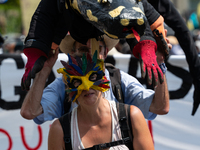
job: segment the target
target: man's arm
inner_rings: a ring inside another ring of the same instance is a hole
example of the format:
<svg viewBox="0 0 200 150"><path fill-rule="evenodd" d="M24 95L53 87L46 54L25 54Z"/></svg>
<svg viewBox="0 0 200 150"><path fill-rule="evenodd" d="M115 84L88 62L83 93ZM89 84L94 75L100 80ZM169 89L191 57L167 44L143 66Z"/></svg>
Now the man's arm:
<svg viewBox="0 0 200 150"><path fill-rule="evenodd" d="M32 119L43 113L43 109L40 103L41 101L42 96L46 81L52 69L52 68L56 61L58 56L59 51L58 47L55 51L53 49L50 53L49 56L42 69L36 76L34 80L33 84L26 96L22 105L20 113L25 119Z"/></svg>
<svg viewBox="0 0 200 150"><path fill-rule="evenodd" d="M166 79L165 74L164 77L164 82L162 84L158 83L158 85L155 89L155 94L152 102L150 106L150 112L161 115L163 114L167 114L169 111L169 95Z"/></svg>
<svg viewBox="0 0 200 150"><path fill-rule="evenodd" d="M158 85L155 89L155 94L152 102L149 109L150 111L150 112L161 115L163 114L167 114L169 111L169 93L167 85L166 77L164 73L163 75L164 79L164 82L162 84L158 83ZM164 63L164 54L163 54L158 51L157 52L157 61L159 66L162 63ZM173 48L172 47L171 43L170 45L168 39L165 40L168 42L169 49Z"/></svg>

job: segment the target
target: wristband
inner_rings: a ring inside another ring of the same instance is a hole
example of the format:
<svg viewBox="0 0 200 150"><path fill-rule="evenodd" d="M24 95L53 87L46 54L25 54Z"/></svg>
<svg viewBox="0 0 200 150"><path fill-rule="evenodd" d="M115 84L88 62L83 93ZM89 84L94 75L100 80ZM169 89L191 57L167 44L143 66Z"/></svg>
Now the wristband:
<svg viewBox="0 0 200 150"><path fill-rule="evenodd" d="M167 69L166 65L164 64L166 63L161 63L159 66L163 73L164 75L166 73Z"/></svg>

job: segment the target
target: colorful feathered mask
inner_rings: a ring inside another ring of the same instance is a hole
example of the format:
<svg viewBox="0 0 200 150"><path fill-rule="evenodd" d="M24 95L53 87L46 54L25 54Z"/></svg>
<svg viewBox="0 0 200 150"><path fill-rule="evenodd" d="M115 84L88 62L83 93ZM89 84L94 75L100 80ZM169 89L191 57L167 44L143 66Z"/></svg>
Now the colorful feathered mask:
<svg viewBox="0 0 200 150"><path fill-rule="evenodd" d="M99 59L97 59L97 51L95 51L95 52L92 59L90 55L90 54L87 53L87 57L84 53L82 59L79 57L74 58L68 54L69 61L68 63L63 61L61 61L64 67L57 70L58 73L62 73L65 81L69 87L66 91L68 92L70 97L73 102L75 102L80 95L83 90L89 90L90 88L104 92L108 90L110 88L109 85L109 80L107 80L103 71L104 61Z"/></svg>

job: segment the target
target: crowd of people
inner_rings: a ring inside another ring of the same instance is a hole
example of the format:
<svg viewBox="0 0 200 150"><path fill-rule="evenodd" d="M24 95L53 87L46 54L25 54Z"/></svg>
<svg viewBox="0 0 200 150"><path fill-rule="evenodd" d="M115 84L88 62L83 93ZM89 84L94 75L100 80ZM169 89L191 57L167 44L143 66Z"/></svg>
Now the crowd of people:
<svg viewBox="0 0 200 150"><path fill-rule="evenodd" d="M192 115L194 115L199 105L200 91L200 62L198 56L198 49L200 37L199 31L195 36L191 35L184 21L170 0L156 0L126 1L123 3L119 0L113 6L111 1L100 1L94 5L90 5L90 0L86 1L87 5L73 1L41 0L32 18L29 31L26 39L20 36L13 38L0 38L1 45L3 52L10 53L19 53L24 52L28 59L26 66L25 72L21 80L21 88L28 91L22 105L20 113L25 119L32 120L37 124L41 124L47 121L54 120L50 128L48 140L48 150L61 149L71 149L75 150L86 149L137 149L141 150L150 149L154 149L153 141L145 119L150 120L155 119L157 115L165 115L170 111L169 104L169 93L165 74L167 70L165 63L169 56L176 52L178 53L178 48L181 50L179 54L185 54L194 83L194 103ZM153 89L147 89L134 77L116 68L110 64L103 62L114 47L117 53L132 54L140 61L141 69L141 76L147 79L147 84L152 85ZM66 54L66 60L61 61L63 68L58 68L57 72L62 74L62 77L56 79L45 88L46 82L58 57L59 52ZM174 31L174 35L169 35L165 29L164 24L166 23ZM115 8L118 3L119 7Z"/></svg>

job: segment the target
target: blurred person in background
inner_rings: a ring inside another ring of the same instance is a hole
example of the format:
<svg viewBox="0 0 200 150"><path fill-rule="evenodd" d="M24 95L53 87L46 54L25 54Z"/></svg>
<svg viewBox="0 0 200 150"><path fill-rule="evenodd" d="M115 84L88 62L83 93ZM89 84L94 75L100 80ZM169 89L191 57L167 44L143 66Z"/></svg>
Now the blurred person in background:
<svg viewBox="0 0 200 150"><path fill-rule="evenodd" d="M9 34L5 36L5 41L3 45L3 53L15 54L19 54L23 52L23 43L24 37L23 35L15 34Z"/></svg>
<svg viewBox="0 0 200 150"><path fill-rule="evenodd" d="M167 36L169 40L170 44L172 44L172 48L169 53L171 55L185 55L183 50L180 45L176 37L171 35L172 36Z"/></svg>
<svg viewBox="0 0 200 150"><path fill-rule="evenodd" d="M0 0L0 4L6 3L8 1L6 0Z"/></svg>
<svg viewBox="0 0 200 150"><path fill-rule="evenodd" d="M2 46L4 42L4 39L0 33L0 54L4 53L3 52Z"/></svg>
<svg viewBox="0 0 200 150"><path fill-rule="evenodd" d="M193 33L193 37L194 39L195 45L197 49L198 54L200 54L200 30L197 29L192 32Z"/></svg>

